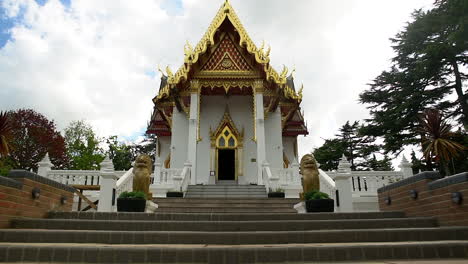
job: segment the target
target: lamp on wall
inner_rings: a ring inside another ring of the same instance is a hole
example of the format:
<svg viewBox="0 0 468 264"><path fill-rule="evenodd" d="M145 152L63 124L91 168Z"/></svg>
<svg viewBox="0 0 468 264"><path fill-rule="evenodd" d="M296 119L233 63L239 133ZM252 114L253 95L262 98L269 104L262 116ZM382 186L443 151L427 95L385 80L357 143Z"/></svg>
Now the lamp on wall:
<svg viewBox="0 0 468 264"><path fill-rule="evenodd" d="M387 205L391 205L391 203L392 201L390 196L388 196L385 198L385 202Z"/></svg>
<svg viewBox="0 0 468 264"><path fill-rule="evenodd" d="M40 192L41 192L39 188L38 187L34 187L32 190L31 195L32 193L32 199L34 199L34 200L39 198L40 196Z"/></svg>
<svg viewBox="0 0 468 264"><path fill-rule="evenodd" d="M458 204L458 205L462 203L463 199L463 197L462 193L458 192L453 192L451 195L451 199L453 203Z"/></svg>
<svg viewBox="0 0 468 264"><path fill-rule="evenodd" d="M414 200L416 200L418 197L418 191L413 189L411 190L410 191L410 197Z"/></svg>
<svg viewBox="0 0 468 264"><path fill-rule="evenodd" d="M67 197L62 195L60 199L60 203L63 205L67 202Z"/></svg>

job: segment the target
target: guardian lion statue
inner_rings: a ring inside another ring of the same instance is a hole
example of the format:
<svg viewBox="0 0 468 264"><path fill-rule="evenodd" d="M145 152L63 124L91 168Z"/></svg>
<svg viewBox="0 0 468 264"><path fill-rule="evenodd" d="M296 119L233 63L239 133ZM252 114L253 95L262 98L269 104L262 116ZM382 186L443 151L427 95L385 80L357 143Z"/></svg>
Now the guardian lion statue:
<svg viewBox="0 0 468 264"><path fill-rule="evenodd" d="M149 192L150 178L152 171L152 162L151 158L147 155L142 154L144 155L140 155L136 158L133 170L134 177L133 180L133 191L139 191L143 192L147 195L147 199L150 200L152 199L152 193Z"/></svg>
<svg viewBox="0 0 468 264"><path fill-rule="evenodd" d="M312 154L307 154L302 157L300 164L300 173L302 176L302 181L303 191L300 195L300 199L304 200L304 194L310 191L315 190L320 190L320 184L319 177L318 164L316 160Z"/></svg>

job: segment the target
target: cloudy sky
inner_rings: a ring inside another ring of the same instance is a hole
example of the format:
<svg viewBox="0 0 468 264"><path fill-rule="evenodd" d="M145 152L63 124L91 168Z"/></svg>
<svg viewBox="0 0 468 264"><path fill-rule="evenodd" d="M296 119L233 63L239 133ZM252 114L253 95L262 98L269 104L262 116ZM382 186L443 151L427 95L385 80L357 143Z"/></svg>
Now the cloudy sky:
<svg viewBox="0 0 468 264"><path fill-rule="evenodd" d="M60 130L73 120L87 120L101 136L118 135L123 139L132 140L141 135L145 129L152 109L151 99L156 95L159 84L158 64L177 70L183 60L183 47L186 40L196 45L224 0L45 0L0 0L0 110L32 108L54 120ZM410 18L410 13L417 8L429 8L434 0L254 0L230 0L251 37L259 45L263 40L272 47L271 56L273 65L280 71L283 64L296 70L295 78L297 85L304 84L304 99L302 105L311 135L300 139L300 152L305 153L322 144L324 138L332 137L346 120L359 120L367 117L367 110L357 102L359 93L367 88L366 84L388 67L392 52L388 39L396 34Z"/></svg>

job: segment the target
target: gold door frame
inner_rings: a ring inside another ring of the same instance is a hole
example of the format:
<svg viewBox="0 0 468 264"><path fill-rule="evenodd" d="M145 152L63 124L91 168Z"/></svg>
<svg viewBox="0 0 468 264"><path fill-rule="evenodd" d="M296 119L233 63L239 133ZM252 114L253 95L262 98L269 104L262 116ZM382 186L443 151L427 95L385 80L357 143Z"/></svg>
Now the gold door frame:
<svg viewBox="0 0 468 264"><path fill-rule="evenodd" d="M211 153L214 154L214 161L212 158L215 174L215 180L218 181L219 171L218 165L219 161L219 149L234 149L234 158L235 180L237 181L239 176L243 175L242 170L243 172L242 161L243 138L244 130L240 133L236 128L230 116L228 108L226 108L223 118L214 132L210 127ZM229 146L228 138L232 136L235 142L233 146ZM221 146L220 147L219 140L222 136L225 141L225 145ZM230 132L227 136L223 134L227 130Z"/></svg>

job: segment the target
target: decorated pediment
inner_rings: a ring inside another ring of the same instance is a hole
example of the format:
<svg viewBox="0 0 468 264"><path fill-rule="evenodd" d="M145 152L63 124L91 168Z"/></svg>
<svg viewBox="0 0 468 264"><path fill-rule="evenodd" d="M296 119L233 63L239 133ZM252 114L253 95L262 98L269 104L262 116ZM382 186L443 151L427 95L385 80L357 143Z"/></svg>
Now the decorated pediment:
<svg viewBox="0 0 468 264"><path fill-rule="evenodd" d="M244 71L252 71L252 68L247 61L242 55L234 43L229 36L225 36L220 42L205 64L201 68L202 71Z"/></svg>

